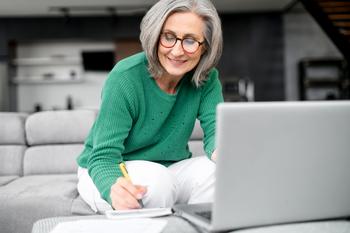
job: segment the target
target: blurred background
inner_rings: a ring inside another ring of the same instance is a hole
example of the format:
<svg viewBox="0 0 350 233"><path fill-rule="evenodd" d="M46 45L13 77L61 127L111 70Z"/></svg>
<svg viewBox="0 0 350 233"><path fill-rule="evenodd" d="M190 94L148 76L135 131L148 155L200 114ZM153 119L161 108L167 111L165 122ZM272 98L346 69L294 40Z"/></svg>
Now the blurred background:
<svg viewBox="0 0 350 233"><path fill-rule="evenodd" d="M109 72L116 62L125 57L141 51L139 40L139 25L144 14L156 0L39 0L0 0L0 111L37 112L35 111L87 108L99 108L101 90ZM274 101L350 99L349 67L350 55L350 0L212 0L221 17L224 36L224 48L222 57L218 67L223 88L225 101Z"/></svg>

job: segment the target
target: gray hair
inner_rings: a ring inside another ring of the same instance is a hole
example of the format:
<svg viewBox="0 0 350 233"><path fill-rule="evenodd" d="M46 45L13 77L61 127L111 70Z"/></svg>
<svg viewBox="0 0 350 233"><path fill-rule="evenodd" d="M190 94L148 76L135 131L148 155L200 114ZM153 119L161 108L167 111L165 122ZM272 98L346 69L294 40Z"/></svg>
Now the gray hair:
<svg viewBox="0 0 350 233"><path fill-rule="evenodd" d="M148 69L151 75L156 78L161 76L163 74L164 70L159 61L157 53L158 49L159 37L164 23L170 15L176 12L192 12L203 18L206 28L204 33L205 43L205 50L195 70L192 80L198 88L206 80L209 72L219 61L222 51L223 44L222 37L221 21L213 4L208 0L159 0L146 14L142 20L140 28L141 30L140 39L143 49L148 60Z"/></svg>

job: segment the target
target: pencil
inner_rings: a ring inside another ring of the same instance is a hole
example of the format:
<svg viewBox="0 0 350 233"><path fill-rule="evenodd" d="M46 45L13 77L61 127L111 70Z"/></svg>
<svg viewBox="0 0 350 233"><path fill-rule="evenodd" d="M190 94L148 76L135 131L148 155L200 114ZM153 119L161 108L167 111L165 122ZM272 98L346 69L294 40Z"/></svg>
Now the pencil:
<svg viewBox="0 0 350 233"><path fill-rule="evenodd" d="M119 164L120 169L123 175L127 180L131 182L131 179L127 171L125 163L124 164L123 162ZM142 200L143 199L138 199L138 202L142 209L144 206Z"/></svg>

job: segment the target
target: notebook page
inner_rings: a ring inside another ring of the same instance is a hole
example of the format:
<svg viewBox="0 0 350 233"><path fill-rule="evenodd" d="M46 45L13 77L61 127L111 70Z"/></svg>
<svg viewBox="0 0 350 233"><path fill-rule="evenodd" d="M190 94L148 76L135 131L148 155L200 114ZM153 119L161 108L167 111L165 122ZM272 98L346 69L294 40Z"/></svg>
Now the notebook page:
<svg viewBox="0 0 350 233"><path fill-rule="evenodd" d="M137 219L111 220L101 219L97 219L81 220L66 222L59 223L50 233L96 233L100 232L107 233L124 232L133 233L137 233L141 232L146 233L159 233L163 230L167 223L167 220L161 219L139 218Z"/></svg>
<svg viewBox="0 0 350 233"><path fill-rule="evenodd" d="M106 211L105 213L108 219L120 219L139 218L144 218L157 217L171 215L172 213L172 209L170 208L145 208L141 209L123 210L114 210Z"/></svg>

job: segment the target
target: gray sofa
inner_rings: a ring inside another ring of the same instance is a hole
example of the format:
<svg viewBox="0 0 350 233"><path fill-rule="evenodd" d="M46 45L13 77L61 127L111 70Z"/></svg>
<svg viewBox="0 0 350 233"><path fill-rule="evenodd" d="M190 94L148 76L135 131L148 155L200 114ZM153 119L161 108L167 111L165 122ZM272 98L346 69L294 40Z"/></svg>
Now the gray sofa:
<svg viewBox="0 0 350 233"><path fill-rule="evenodd" d="M0 113L0 233L31 233L33 223L40 219L61 216L73 216L94 214L79 196L76 188L77 180L76 175L77 165L75 160L83 148L83 143L97 115L97 111L91 110L76 110L72 111L50 111L37 113L29 115L20 113ZM191 150L195 156L204 154L201 140L203 135L197 122L189 144Z"/></svg>

